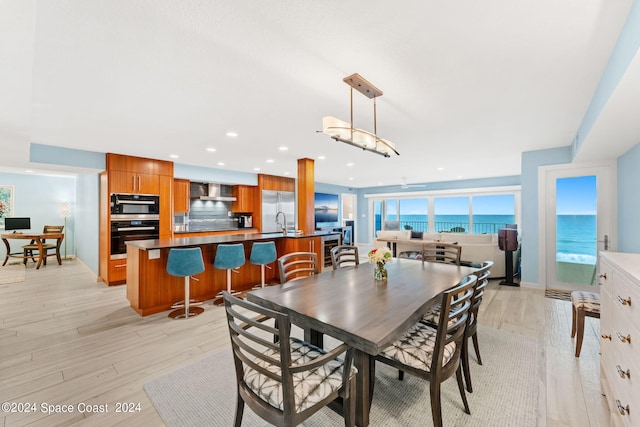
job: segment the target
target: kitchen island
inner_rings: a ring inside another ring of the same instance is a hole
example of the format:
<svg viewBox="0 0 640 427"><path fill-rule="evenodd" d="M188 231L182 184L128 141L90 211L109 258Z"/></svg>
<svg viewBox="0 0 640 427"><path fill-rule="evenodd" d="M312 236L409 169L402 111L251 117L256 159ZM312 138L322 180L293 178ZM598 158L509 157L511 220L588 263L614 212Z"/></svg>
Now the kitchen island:
<svg viewBox="0 0 640 427"><path fill-rule="evenodd" d="M340 232L318 232L311 234L303 235L292 233L255 233L193 237L183 237L167 239L127 241L127 275L126 279L127 297L132 308L139 314L143 316L171 309L172 304L184 298L184 278L169 275L166 271L168 254L171 248L200 247L204 257L205 271L195 276L195 280L191 280L191 297L201 301L213 299L219 292L226 288L226 271L214 268L213 263L218 245L240 243L244 245L246 264L238 269L238 274L232 274L233 290L249 290L260 282L260 266L248 263L253 241L274 241L278 257L291 252L302 251L317 252L319 260L323 259L324 246L323 240L329 239L334 241L340 237ZM275 261L266 272L266 283L280 283Z"/></svg>

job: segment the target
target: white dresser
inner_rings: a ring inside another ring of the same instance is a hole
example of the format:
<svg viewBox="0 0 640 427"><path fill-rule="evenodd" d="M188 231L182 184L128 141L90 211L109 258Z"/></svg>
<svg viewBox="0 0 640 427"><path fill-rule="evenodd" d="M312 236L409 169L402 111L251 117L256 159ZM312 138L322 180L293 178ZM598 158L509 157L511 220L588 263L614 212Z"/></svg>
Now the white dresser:
<svg viewBox="0 0 640 427"><path fill-rule="evenodd" d="M600 252L600 275L599 279L601 300L600 330L601 334L601 374L602 392L606 396L611 412L611 425L640 427L640 254Z"/></svg>

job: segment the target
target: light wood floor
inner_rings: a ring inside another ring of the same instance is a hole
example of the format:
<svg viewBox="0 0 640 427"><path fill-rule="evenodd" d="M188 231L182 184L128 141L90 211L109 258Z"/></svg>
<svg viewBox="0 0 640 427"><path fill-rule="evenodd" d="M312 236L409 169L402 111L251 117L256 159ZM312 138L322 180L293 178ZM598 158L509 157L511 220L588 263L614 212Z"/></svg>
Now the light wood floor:
<svg viewBox="0 0 640 427"><path fill-rule="evenodd" d="M125 295L125 286L107 287L100 283L78 262L66 259L61 267L54 263L37 271L31 264L27 270L25 282L0 285L0 402L17 402L35 404L35 413L0 413L0 426L54 426L87 425L160 426L162 422L142 389L145 382L193 362L228 344L228 337L222 309L208 305L204 314L185 322L168 319L165 313L142 318L129 308ZM569 302L545 298L540 290L499 286L491 282L481 309L480 324L525 335L540 340L542 352L537 357L541 365L538 426L602 426L607 424L608 410L599 390L598 320L588 318L582 355L579 359L573 357L574 344L570 337L571 310ZM49 416L42 412L43 405L73 405L74 413L59 413ZM78 413L79 404L108 406L108 413ZM140 412L115 413L117 403L139 403ZM506 381L518 372L504 372Z"/></svg>

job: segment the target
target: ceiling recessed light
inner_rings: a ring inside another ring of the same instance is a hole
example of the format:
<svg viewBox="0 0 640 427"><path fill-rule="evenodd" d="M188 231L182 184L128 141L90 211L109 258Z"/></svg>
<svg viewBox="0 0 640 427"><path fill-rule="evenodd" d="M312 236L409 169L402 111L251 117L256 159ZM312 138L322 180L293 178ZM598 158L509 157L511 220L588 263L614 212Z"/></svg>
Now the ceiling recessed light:
<svg viewBox="0 0 640 427"><path fill-rule="evenodd" d="M347 166L349 166L349 167L354 165L354 163L353 162L349 162L348 164L347 162Z"/></svg>
<svg viewBox="0 0 640 427"><path fill-rule="evenodd" d="M226 136L229 137L234 138L238 136L238 133L234 131L228 131L227 133L226 131Z"/></svg>
<svg viewBox="0 0 640 427"><path fill-rule="evenodd" d="M381 186L383 185L383 182L379 182L378 185Z"/></svg>
<svg viewBox="0 0 640 427"><path fill-rule="evenodd" d="M168 157L175 159L179 158L179 156L174 154L172 154Z"/></svg>
<svg viewBox="0 0 640 427"><path fill-rule="evenodd" d="M355 179L353 177L349 177L348 180L352 181Z"/></svg>
<svg viewBox="0 0 640 427"><path fill-rule="evenodd" d="M281 151L287 151L288 149L288 147L284 146L280 146L279 149Z"/></svg>
<svg viewBox="0 0 640 427"><path fill-rule="evenodd" d="M326 159L326 156L322 155L317 157L319 160L323 160Z"/></svg>
<svg viewBox="0 0 640 427"><path fill-rule="evenodd" d="M216 152L216 148L208 147L210 148L206 148L207 151L212 152Z"/></svg>
<svg viewBox="0 0 640 427"><path fill-rule="evenodd" d="M255 171L260 171L260 168L258 167L256 167L252 169Z"/></svg>
<svg viewBox="0 0 640 427"><path fill-rule="evenodd" d="M464 177L460 175L456 177L458 178L456 179L461 179Z"/></svg>
<svg viewBox="0 0 640 427"><path fill-rule="evenodd" d="M266 162L269 163L274 163L274 160L272 159L267 159Z"/></svg>
<svg viewBox="0 0 640 427"><path fill-rule="evenodd" d="M438 167L437 169L438 171L442 171L446 168L442 167Z"/></svg>
<svg viewBox="0 0 640 427"><path fill-rule="evenodd" d="M225 163L223 162L218 162L217 165L220 166L225 166Z"/></svg>
<svg viewBox="0 0 640 427"><path fill-rule="evenodd" d="M25 170L25 173L33 173L33 170Z"/></svg>
<svg viewBox="0 0 640 427"><path fill-rule="evenodd" d="M288 172L284 172L284 175L288 175L291 173Z"/></svg>

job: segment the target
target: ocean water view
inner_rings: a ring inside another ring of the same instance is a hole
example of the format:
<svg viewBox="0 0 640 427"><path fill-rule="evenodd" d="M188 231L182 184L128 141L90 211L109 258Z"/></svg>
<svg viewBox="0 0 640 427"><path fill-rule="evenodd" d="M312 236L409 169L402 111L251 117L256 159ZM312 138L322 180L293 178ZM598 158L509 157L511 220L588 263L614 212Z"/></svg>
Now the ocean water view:
<svg viewBox="0 0 640 427"><path fill-rule="evenodd" d="M556 215L556 260L560 262L564 262L595 265L597 260L596 215Z"/></svg>
<svg viewBox="0 0 640 427"><path fill-rule="evenodd" d="M596 215L557 215L556 226L557 234L556 249L556 261L563 262L595 265L597 257ZM515 224L515 217L511 215L473 215L473 234L494 234L506 224ZM448 231L465 229L459 232L469 232L469 215L435 215L434 220L435 232ZM401 215L399 219L400 223L400 229L407 229L407 227L415 231L428 231L428 217L424 215ZM376 231L382 229L382 220L380 215L376 215L375 220ZM387 217L387 221L398 221L397 216Z"/></svg>

